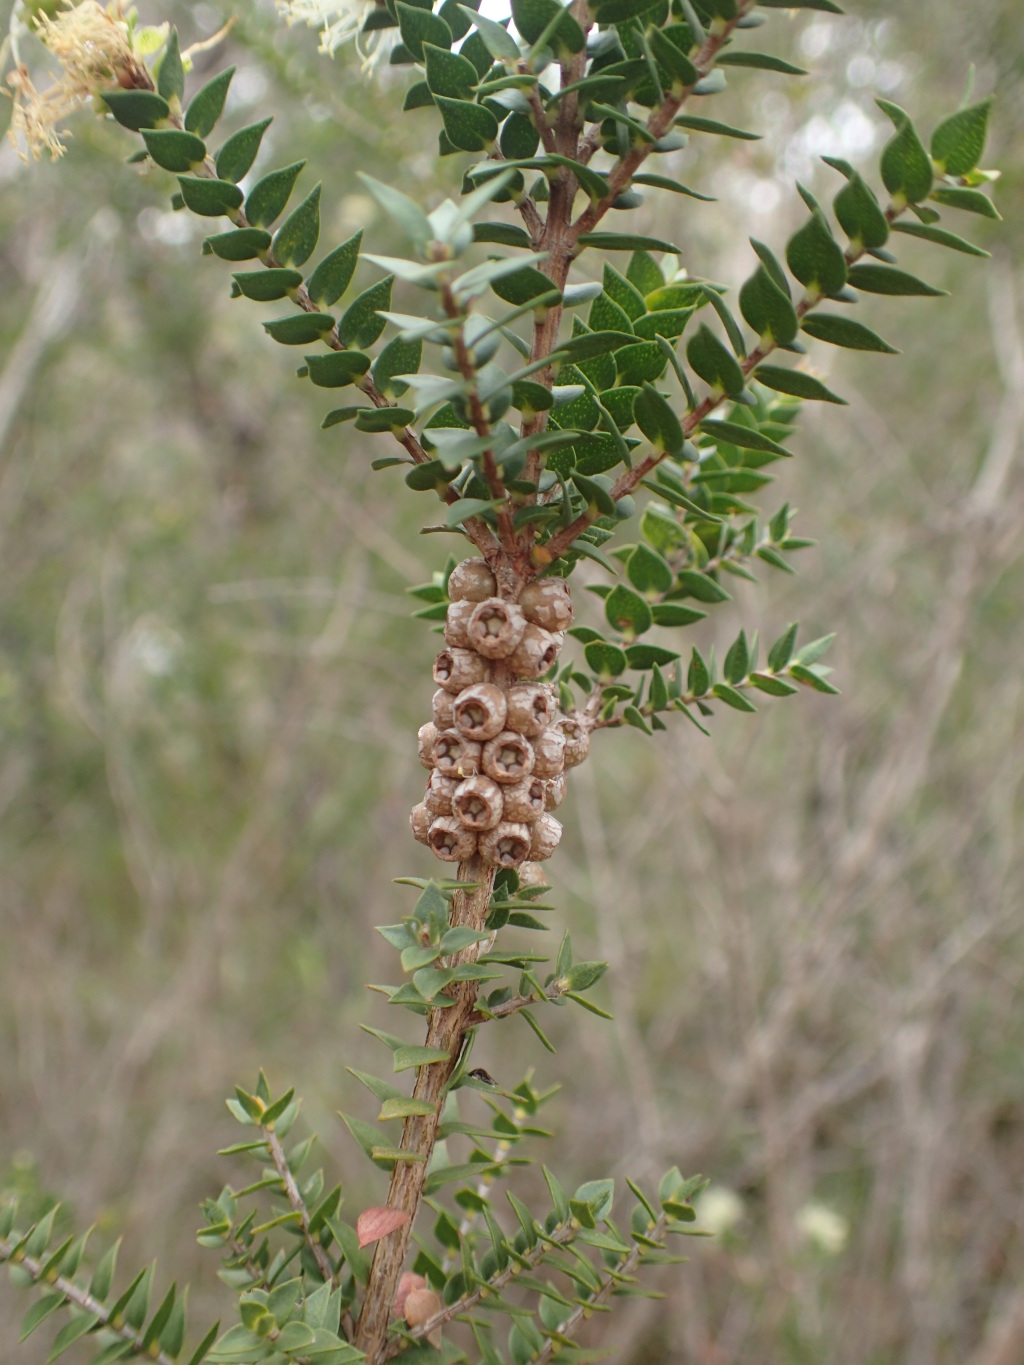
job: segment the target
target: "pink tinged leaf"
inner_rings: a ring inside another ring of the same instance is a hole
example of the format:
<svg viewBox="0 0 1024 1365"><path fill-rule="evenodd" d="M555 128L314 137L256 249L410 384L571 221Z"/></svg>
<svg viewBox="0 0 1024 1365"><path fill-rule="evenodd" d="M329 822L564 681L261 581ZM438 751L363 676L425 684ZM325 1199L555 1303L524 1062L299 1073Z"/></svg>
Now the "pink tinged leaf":
<svg viewBox="0 0 1024 1365"><path fill-rule="evenodd" d="M410 1213L385 1206L378 1206L364 1210L357 1219L357 1230L358 1244L361 1249L383 1238L410 1221Z"/></svg>

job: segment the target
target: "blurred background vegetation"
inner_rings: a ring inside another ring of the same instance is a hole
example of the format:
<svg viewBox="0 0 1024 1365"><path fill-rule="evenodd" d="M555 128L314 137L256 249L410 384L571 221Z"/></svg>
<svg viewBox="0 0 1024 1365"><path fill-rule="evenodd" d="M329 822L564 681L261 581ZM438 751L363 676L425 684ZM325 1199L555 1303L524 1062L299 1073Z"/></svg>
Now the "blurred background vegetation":
<svg viewBox="0 0 1024 1365"><path fill-rule="evenodd" d="M988 162L1005 168L996 195L1007 224L965 223L996 257L988 264L910 243L904 261L954 297L872 305L873 323L906 353L895 361L815 351L852 406L805 413L797 449L765 503L799 507L798 533L820 537L798 576L746 588L694 638L728 643L740 623L774 636L792 618L811 636L836 627L838 700L811 696L715 719L711 741L681 722L657 744L632 731L602 735L594 761L576 773L552 880L579 953L613 962L604 997L617 1022L557 1014L551 1059L516 1021L486 1033L473 1057L507 1083L535 1062L539 1083L564 1083L547 1116L561 1132L555 1167L569 1179L679 1166L714 1178L702 1216L723 1233L663 1277L661 1303L628 1302L591 1329L625 1361L695 1365L1019 1365L1024 1359L1024 848L1017 836L1024 805L1024 478L1024 270L1021 253L1024 26L1009 0L915 4L856 0L847 19L772 14L763 45L815 68L806 82L736 71L715 110L765 130L761 144L691 143L683 177L718 201L652 204L648 225L686 243L688 269L738 286L752 262L740 225L778 247L801 215L795 177L829 198L839 186L821 152L871 165L885 131L875 92L904 104L926 129L958 103L973 62L978 94L999 93ZM234 1139L221 1096L264 1066L276 1091L294 1083L352 1211L383 1193L333 1112L360 1103L345 1068L377 1061L357 1022L391 1023L361 983L387 977L388 950L371 929L408 908L393 875L434 870L406 829L420 785L413 731L428 716L434 636L411 616L405 589L442 565L452 541L416 535L427 503L396 496L397 474L369 472L372 437L318 427L324 404L294 383L292 361L263 335L255 305L228 299L228 270L198 253L204 224L166 208L170 177L124 167L129 138L83 115L63 164L24 168L5 144L0 170L0 1187L66 1200L78 1223L126 1233L125 1256L190 1280L197 1322L230 1307L193 1237L198 1200L238 1174L214 1149ZM354 54L318 57L313 33L283 30L269 5L245 5L224 49L198 59L200 72L238 63L228 112L236 127L270 111L276 164L303 155L325 187L325 243L365 226L379 251L389 233L353 176L357 166L439 198L431 113L397 116L403 73L361 77ZM184 44L215 32L229 13L206 1L142 14L179 23ZM0 1288L0 1355L12 1362L37 1360L38 1344L16 1345L22 1303ZM458 185L454 157L439 179Z"/></svg>

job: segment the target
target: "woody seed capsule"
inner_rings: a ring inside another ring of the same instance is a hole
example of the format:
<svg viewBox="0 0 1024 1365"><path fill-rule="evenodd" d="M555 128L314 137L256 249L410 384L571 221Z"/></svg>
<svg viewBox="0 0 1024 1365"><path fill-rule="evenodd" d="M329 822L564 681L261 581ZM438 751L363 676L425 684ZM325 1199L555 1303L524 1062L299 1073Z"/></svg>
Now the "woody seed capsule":
<svg viewBox="0 0 1024 1365"><path fill-rule="evenodd" d="M535 758L533 769L535 775L545 778L556 778L562 773L564 766L565 738L560 729L553 726L547 729L533 741ZM437 744L435 740L435 756Z"/></svg>
<svg viewBox="0 0 1024 1365"><path fill-rule="evenodd" d="M528 621L553 632L564 631L572 624L574 613L570 592L565 581L559 578L546 578L530 582L519 596L519 605Z"/></svg>
<svg viewBox="0 0 1024 1365"><path fill-rule="evenodd" d="M491 659L506 658L511 655L521 640L526 629L526 620L518 606L494 597L476 605L468 622L466 630L469 646L485 657Z"/></svg>
<svg viewBox="0 0 1024 1365"><path fill-rule="evenodd" d="M434 759L435 769L445 776L460 779L470 776L479 770L481 755L481 744L466 739L456 730L452 729L438 733L434 743Z"/></svg>
<svg viewBox="0 0 1024 1365"><path fill-rule="evenodd" d="M530 827L531 837L528 853L531 860L539 862L545 860L551 856L561 839L562 827L559 821L549 814L545 814Z"/></svg>
<svg viewBox="0 0 1024 1365"><path fill-rule="evenodd" d="M523 862L527 856L531 847L530 826L518 822L502 821L493 829L481 834L479 842L479 852L485 862L496 867L513 867Z"/></svg>
<svg viewBox="0 0 1024 1365"><path fill-rule="evenodd" d="M418 751L420 764L429 771L433 766L433 746L437 733L437 727L431 722L426 722L418 731Z"/></svg>
<svg viewBox="0 0 1024 1365"><path fill-rule="evenodd" d="M557 809L565 799L567 787L566 776L564 772L546 782L545 799L545 810L550 811Z"/></svg>
<svg viewBox="0 0 1024 1365"><path fill-rule="evenodd" d="M431 774L424 799L427 810L433 815L447 815L452 813L452 797L458 785L457 779L443 775L439 770L435 769Z"/></svg>
<svg viewBox="0 0 1024 1365"><path fill-rule="evenodd" d="M525 862L519 867L518 872L520 886L524 888L547 885L547 879L539 864L532 862Z"/></svg>
<svg viewBox="0 0 1024 1365"><path fill-rule="evenodd" d="M534 767L534 750L530 741L510 730L505 730L483 746L481 765L484 772L498 782L511 784L520 781L531 773Z"/></svg>
<svg viewBox="0 0 1024 1365"><path fill-rule="evenodd" d="M447 611L444 638L449 647L470 648L471 645L467 631L469 620L476 608L476 604L469 601L459 601L450 603Z"/></svg>
<svg viewBox="0 0 1024 1365"><path fill-rule="evenodd" d="M531 823L542 815L545 809L546 783L536 776L530 776L517 783L504 786L504 818L513 821Z"/></svg>
<svg viewBox="0 0 1024 1365"><path fill-rule="evenodd" d="M432 702L433 721L438 731L452 728L454 724L454 695L443 688L439 688L433 695Z"/></svg>
<svg viewBox="0 0 1024 1365"><path fill-rule="evenodd" d="M577 715L562 716L557 723L565 739L565 751L564 760L566 768L571 768L583 762L588 756L590 744L590 732Z"/></svg>
<svg viewBox="0 0 1024 1365"><path fill-rule="evenodd" d="M421 802L412 809L410 816L410 826L414 837L418 842L426 844L430 825L433 818L425 803Z"/></svg>
<svg viewBox="0 0 1024 1365"><path fill-rule="evenodd" d="M505 694L499 687L489 683L481 683L463 690L456 699L454 705L454 726L468 740L483 742L492 738L505 728L507 707Z"/></svg>
<svg viewBox="0 0 1024 1365"><path fill-rule="evenodd" d="M472 650L460 648L450 648L443 651L437 656L433 671L434 680L444 689L453 693L461 692L464 688L487 680L489 673L488 661Z"/></svg>
<svg viewBox="0 0 1024 1365"><path fill-rule="evenodd" d="M504 809L502 789L492 779L479 774L468 778L457 786L452 799L453 812L467 828L477 831L485 831L496 827L503 817Z"/></svg>
<svg viewBox="0 0 1024 1365"><path fill-rule="evenodd" d="M448 595L452 602L461 601L482 602L496 593L496 582L494 576L483 559L472 558L464 561L453 569L448 581Z"/></svg>
<svg viewBox="0 0 1024 1365"><path fill-rule="evenodd" d="M554 717L554 701L549 688L539 684L520 684L509 689L507 693L507 724L509 728L531 738L539 734L550 724Z"/></svg>
<svg viewBox="0 0 1024 1365"><path fill-rule="evenodd" d="M532 623L528 623L518 644L509 657L509 663L516 674L523 678L533 678L540 677L550 669L557 660L562 644L562 636L554 634Z"/></svg>
<svg viewBox="0 0 1024 1365"><path fill-rule="evenodd" d="M440 859L451 862L466 861L475 854L477 843L477 835L467 828L453 815L437 816L431 824L427 842L432 852Z"/></svg>

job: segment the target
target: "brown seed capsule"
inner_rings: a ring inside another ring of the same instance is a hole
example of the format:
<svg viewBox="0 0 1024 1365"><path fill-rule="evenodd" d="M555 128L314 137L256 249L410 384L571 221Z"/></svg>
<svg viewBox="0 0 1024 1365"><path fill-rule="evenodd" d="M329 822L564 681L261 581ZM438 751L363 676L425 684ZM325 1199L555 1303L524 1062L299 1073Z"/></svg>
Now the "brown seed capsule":
<svg viewBox="0 0 1024 1365"><path fill-rule="evenodd" d="M444 638L449 647L472 648L467 632L469 620L475 610L476 604L469 601L460 601L450 603L447 611Z"/></svg>
<svg viewBox="0 0 1024 1365"><path fill-rule="evenodd" d="M467 828L477 831L489 830L497 826L503 816L504 807L502 790L496 782L485 776L478 774L468 778L458 785L452 797L452 811Z"/></svg>
<svg viewBox="0 0 1024 1365"><path fill-rule="evenodd" d="M432 701L433 721L438 731L452 728L454 724L454 695L443 688L439 688L433 695Z"/></svg>
<svg viewBox="0 0 1024 1365"><path fill-rule="evenodd" d="M467 631L469 646L485 657L491 659L508 658L522 639L527 623L518 605L493 597L476 605L468 622Z"/></svg>
<svg viewBox="0 0 1024 1365"><path fill-rule="evenodd" d="M440 1312L443 1306L440 1298L436 1291L429 1288L415 1288L406 1293L403 1306L403 1315L407 1325L411 1328L419 1327ZM440 1325L426 1334L426 1339L436 1350L440 1350L443 1343L442 1328Z"/></svg>
<svg viewBox="0 0 1024 1365"><path fill-rule="evenodd" d="M494 738L505 726L507 707L505 694L499 687L489 683L481 683L465 689L457 697L454 704L454 727L467 739L480 742Z"/></svg>
<svg viewBox="0 0 1024 1365"><path fill-rule="evenodd" d="M552 855L562 836L562 827L559 821L549 814L545 814L529 828L532 834L528 853L530 860L538 862L545 860Z"/></svg>
<svg viewBox="0 0 1024 1365"><path fill-rule="evenodd" d="M448 594L451 601L463 601L482 602L496 593L496 582L494 576L483 559L470 558L457 565L452 571L448 581Z"/></svg>
<svg viewBox="0 0 1024 1365"><path fill-rule="evenodd" d="M502 821L494 828L481 835L479 842L479 852L484 861L492 866L503 867L513 867L523 862L528 855L531 845L530 826L519 822Z"/></svg>
<svg viewBox="0 0 1024 1365"><path fill-rule="evenodd" d="M550 811L556 809L561 805L565 798L567 786L566 776L564 772L546 782L545 803L545 810Z"/></svg>
<svg viewBox="0 0 1024 1365"><path fill-rule="evenodd" d="M519 596L519 604L527 620L532 623L552 632L565 631L573 622L574 610L568 586L564 580L559 578L546 578L530 582Z"/></svg>
<svg viewBox="0 0 1024 1365"><path fill-rule="evenodd" d="M557 728L561 730L565 738L565 750L564 761L566 769L576 766L587 759L590 746L590 732L578 715L561 716L557 723Z"/></svg>
<svg viewBox="0 0 1024 1365"><path fill-rule="evenodd" d="M545 809L546 783L535 776L530 776L517 783L504 786L504 818L513 821L531 823L540 817Z"/></svg>
<svg viewBox="0 0 1024 1365"><path fill-rule="evenodd" d="M537 776L545 778L555 778L563 771L564 765L565 738L560 729L553 726L547 729L533 741L535 756L533 771ZM437 748L437 741L435 741L435 756Z"/></svg>
<svg viewBox="0 0 1024 1365"><path fill-rule="evenodd" d="M488 680L489 672L487 660L472 650L460 648L451 648L443 651L437 656L433 671L434 680L444 689L453 693L458 693L466 687Z"/></svg>
<svg viewBox="0 0 1024 1365"><path fill-rule="evenodd" d="M529 737L540 734L554 719L555 709L553 695L548 688L540 684L520 684L509 689L507 693L507 727Z"/></svg>
<svg viewBox="0 0 1024 1365"><path fill-rule="evenodd" d="M435 769L431 774L427 787L424 802L429 812L433 815L448 815L452 813L452 798L458 785L457 779L447 776Z"/></svg>
<svg viewBox="0 0 1024 1365"><path fill-rule="evenodd" d="M479 771L482 746L478 743L468 740L454 729L438 732L434 745L434 767L445 776L461 780Z"/></svg>
<svg viewBox="0 0 1024 1365"><path fill-rule="evenodd" d="M477 838L475 833L467 828L452 814L435 818L430 827L427 843L432 852L440 859L450 862L467 861L476 852Z"/></svg>
<svg viewBox="0 0 1024 1365"><path fill-rule="evenodd" d="M418 730L418 746L419 760L422 766L428 770L433 767L433 746L437 733L437 729L433 722L427 722Z"/></svg>
<svg viewBox="0 0 1024 1365"><path fill-rule="evenodd" d="M520 885L522 888L544 886L548 884L546 875L538 864L534 862L525 862L519 867L518 872Z"/></svg>
<svg viewBox="0 0 1024 1365"><path fill-rule="evenodd" d="M530 775L534 767L534 750L530 741L510 730L505 730L484 745L481 758L481 766L487 775L502 783L515 783Z"/></svg>
<svg viewBox="0 0 1024 1365"><path fill-rule="evenodd" d="M433 818L425 803L421 802L412 809L410 816L410 826L414 837L418 842L426 844L430 825Z"/></svg>
<svg viewBox="0 0 1024 1365"><path fill-rule="evenodd" d="M562 644L562 636L555 634L529 622L526 627L521 639L509 658L509 664L518 676L525 678L533 678L540 677L550 669L557 660Z"/></svg>

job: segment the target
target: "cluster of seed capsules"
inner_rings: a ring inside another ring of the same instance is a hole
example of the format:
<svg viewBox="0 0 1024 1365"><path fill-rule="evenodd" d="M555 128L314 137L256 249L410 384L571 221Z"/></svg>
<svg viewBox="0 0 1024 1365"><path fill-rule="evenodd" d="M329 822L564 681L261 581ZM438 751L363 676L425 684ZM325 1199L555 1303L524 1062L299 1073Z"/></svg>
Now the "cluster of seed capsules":
<svg viewBox="0 0 1024 1365"><path fill-rule="evenodd" d="M534 580L511 603L498 596L494 576L483 559L468 559L457 566L449 576L445 647L434 664L433 719L418 731L420 760L430 775L424 800L413 809L410 822L415 837L445 862L464 862L477 855L490 866L511 868L548 859L561 839L562 826L552 813L564 799L567 769L584 761L589 751L589 731L580 717L559 713L554 687L539 681L555 664L574 612L566 582L557 578Z"/></svg>

